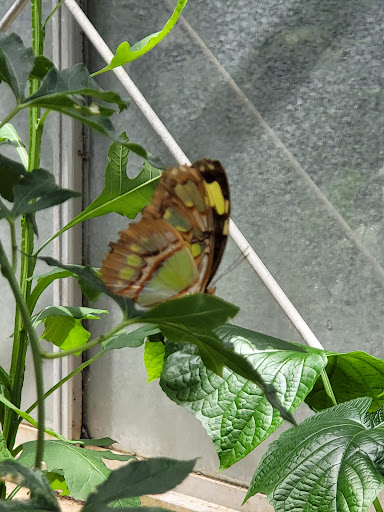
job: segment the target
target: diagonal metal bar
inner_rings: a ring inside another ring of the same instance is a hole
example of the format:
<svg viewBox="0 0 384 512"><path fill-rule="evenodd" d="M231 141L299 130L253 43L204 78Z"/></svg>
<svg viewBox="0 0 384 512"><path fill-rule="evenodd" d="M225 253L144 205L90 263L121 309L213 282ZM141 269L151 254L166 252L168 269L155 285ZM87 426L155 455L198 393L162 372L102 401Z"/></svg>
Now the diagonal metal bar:
<svg viewBox="0 0 384 512"><path fill-rule="evenodd" d="M249 263L263 282L307 344L316 348L323 348L320 342L274 278L233 221L230 220L230 236L246 257ZM114 73L146 118L171 153L180 164L190 164L189 160L131 79L123 68L114 68ZM65 4L95 48L108 65L114 55L75 0L65 0Z"/></svg>
<svg viewBox="0 0 384 512"><path fill-rule="evenodd" d="M4 16L0 21L0 32L4 32L10 27L13 22L28 3L30 1L28 0L16 0Z"/></svg>

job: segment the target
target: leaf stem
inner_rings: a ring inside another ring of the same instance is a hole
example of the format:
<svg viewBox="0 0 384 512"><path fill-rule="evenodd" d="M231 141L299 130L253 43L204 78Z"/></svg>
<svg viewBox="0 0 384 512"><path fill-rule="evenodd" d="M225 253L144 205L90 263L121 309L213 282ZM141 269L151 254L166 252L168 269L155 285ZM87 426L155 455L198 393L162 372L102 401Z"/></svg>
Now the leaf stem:
<svg viewBox="0 0 384 512"><path fill-rule="evenodd" d="M21 107L17 106L0 122L0 128L1 128L13 118L21 109Z"/></svg>
<svg viewBox="0 0 384 512"><path fill-rule="evenodd" d="M17 249L18 249L16 240L16 236L15 223L13 220L9 219L8 220L10 227L11 240L12 254L12 266L13 272L16 272L17 264Z"/></svg>
<svg viewBox="0 0 384 512"><path fill-rule="evenodd" d="M44 405L43 396L44 392L43 377L42 360L39 347L39 342L31 321L30 314L24 297L22 294L11 266L9 262L2 244L0 240L0 257L2 272L4 276L8 281L12 290L26 330L28 334L32 351L35 372L36 384L36 388L38 400L38 433L36 454L35 461L35 466L40 469L43 455L44 427Z"/></svg>
<svg viewBox="0 0 384 512"><path fill-rule="evenodd" d="M374 507L376 512L384 512L382 507L380 503L378 498L375 498L375 500L373 502Z"/></svg>
<svg viewBox="0 0 384 512"><path fill-rule="evenodd" d="M46 392L45 392L43 396L44 400L65 383L78 373L79 373L105 353L108 351L106 350L102 350L91 358L83 363L62 379L52 387ZM26 411L28 414L35 409L39 402L35 401Z"/></svg>
<svg viewBox="0 0 384 512"><path fill-rule="evenodd" d="M321 378L323 382L324 388L327 395L330 399L332 403L335 407L338 403L335 397L332 387L325 369L323 369L321 373Z"/></svg>
<svg viewBox="0 0 384 512"><path fill-rule="evenodd" d="M64 357L78 353L82 352L102 343L104 341L105 341L121 330L130 325L142 321L138 318L133 318L124 321L120 323L117 327L113 329L108 333L99 336L93 340L87 343L64 351L51 353L45 352L41 352L42 357L48 359L54 359Z"/></svg>

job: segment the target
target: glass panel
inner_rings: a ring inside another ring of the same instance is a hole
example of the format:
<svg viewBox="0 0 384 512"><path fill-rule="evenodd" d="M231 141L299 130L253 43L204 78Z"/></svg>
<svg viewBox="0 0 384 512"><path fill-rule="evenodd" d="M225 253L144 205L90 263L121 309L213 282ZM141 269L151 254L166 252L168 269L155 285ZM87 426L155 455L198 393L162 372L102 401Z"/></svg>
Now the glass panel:
<svg viewBox="0 0 384 512"><path fill-rule="evenodd" d="M220 159L228 171L231 188L233 218L325 347L331 350L361 349L383 357L382 341L384 293L383 214L383 80L382 3L377 0L344 2L316 0L211 2L193 0L185 8L185 18L159 47L128 66L130 75L191 160L206 157ZM86 382L85 422L92 436L112 435L124 449L148 456L200 457L197 468L203 473L248 483L266 444L234 467L217 476L218 458L199 422L168 400L155 383L147 384L140 350L125 350L110 354L90 368ZM216 294L242 307L235 323L288 340L300 341L300 337L245 260L219 282ZM89 16L112 49L128 38L131 44L161 27L169 15L168 3L149 0L143 5L133 1L107 3L97 0L90 4ZM87 227L85 261L99 267L108 243L128 221L112 215L91 221ZM172 165L172 159L134 104L115 121L119 129ZM91 155L92 180L88 182L90 201L101 192L108 142L93 133ZM103 332L115 322L118 314L112 307L109 319L95 326L94 333ZM121 90L112 74L98 78L103 87ZM233 262L239 252L231 242L221 268ZM88 64L93 71L104 65L92 49ZM131 158L130 172L134 171L135 158ZM119 8L114 14L111 4Z"/></svg>

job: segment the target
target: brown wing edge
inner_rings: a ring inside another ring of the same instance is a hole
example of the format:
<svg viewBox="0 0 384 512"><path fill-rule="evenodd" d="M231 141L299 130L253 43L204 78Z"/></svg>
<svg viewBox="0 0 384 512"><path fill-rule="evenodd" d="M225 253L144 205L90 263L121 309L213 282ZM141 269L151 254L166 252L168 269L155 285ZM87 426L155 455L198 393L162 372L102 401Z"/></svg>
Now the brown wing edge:
<svg viewBox="0 0 384 512"><path fill-rule="evenodd" d="M228 237L228 222L230 214L230 196L229 185L226 172L220 161L208 159L200 159L192 164L192 167L199 171L203 178L208 184L217 181L221 188L224 199L228 201L229 207L227 213L220 215L215 208L212 209L214 220L215 229L214 234L215 241L214 244L214 251L213 262L208 280L206 286L206 291L220 264L226 245Z"/></svg>

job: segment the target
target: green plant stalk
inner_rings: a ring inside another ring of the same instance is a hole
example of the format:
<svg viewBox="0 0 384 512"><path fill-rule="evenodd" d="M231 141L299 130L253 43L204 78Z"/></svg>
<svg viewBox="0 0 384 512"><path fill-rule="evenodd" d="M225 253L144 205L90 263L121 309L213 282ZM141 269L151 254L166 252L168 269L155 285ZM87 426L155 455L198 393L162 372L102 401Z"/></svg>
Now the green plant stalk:
<svg viewBox="0 0 384 512"><path fill-rule="evenodd" d="M14 332L14 338L10 374L12 388L10 396L12 402L19 407L21 402L21 394L24 380L25 364L28 340L27 333L24 326L20 308L16 304ZM33 253L34 235L31 220L27 217L22 218L21 241L20 282L20 288L23 299L27 304L31 290L32 282L27 279L33 275L35 264L35 259L30 257ZM40 109L36 107L31 107L30 112L29 126L30 130L29 151L29 161L28 172L40 166L41 140L43 127L39 125ZM42 0L31 0L32 18L32 30L33 38L32 45L36 56L43 55L43 38L41 20ZM4 423L4 436L6 440L8 449L13 449L19 421L15 413L8 411ZM30 79L30 93L34 94L38 89L41 82L37 79ZM15 108L13 115L18 112Z"/></svg>
<svg viewBox="0 0 384 512"><path fill-rule="evenodd" d="M43 396L44 392L43 379L43 364L39 346L39 341L33 327L29 311L25 300L22 294L11 266L9 262L0 240L0 260L2 263L2 272L4 276L8 281L12 290L26 330L28 334L32 351L35 372L36 384L36 389L38 400L38 433L36 454L35 461L35 465L38 469L41 467L44 445L44 403Z"/></svg>
<svg viewBox="0 0 384 512"><path fill-rule="evenodd" d="M17 249L18 249L16 240L16 236L15 223L13 220L9 220L11 238L12 256L12 267L14 272L16 272L17 266Z"/></svg>
<svg viewBox="0 0 384 512"><path fill-rule="evenodd" d="M16 106L0 123L0 128L1 128L13 118L21 109L19 106Z"/></svg>
<svg viewBox="0 0 384 512"><path fill-rule="evenodd" d="M376 511L377 512L384 512L382 507L377 497L373 502L374 507Z"/></svg>
<svg viewBox="0 0 384 512"><path fill-rule="evenodd" d="M132 318L134 319L129 319L122 322L115 328L108 333L99 336L93 340L85 344L64 351L51 353L45 352L41 352L42 357L46 359L54 359L63 357L75 354L89 349L100 344L108 339L121 330L130 325L140 322L140 318Z"/></svg>
<svg viewBox="0 0 384 512"><path fill-rule="evenodd" d="M329 398L334 406L338 405L337 401L334 394L332 387L325 369L323 369L321 373L321 377L324 387L326 393Z"/></svg>
<svg viewBox="0 0 384 512"><path fill-rule="evenodd" d="M60 387L74 376L79 373L92 363L95 361L105 353L108 351L106 350L102 350L91 358L83 363L66 376L53 386L46 392L45 392L43 396L44 400ZM25 412L28 414L35 409L39 402L35 401Z"/></svg>

